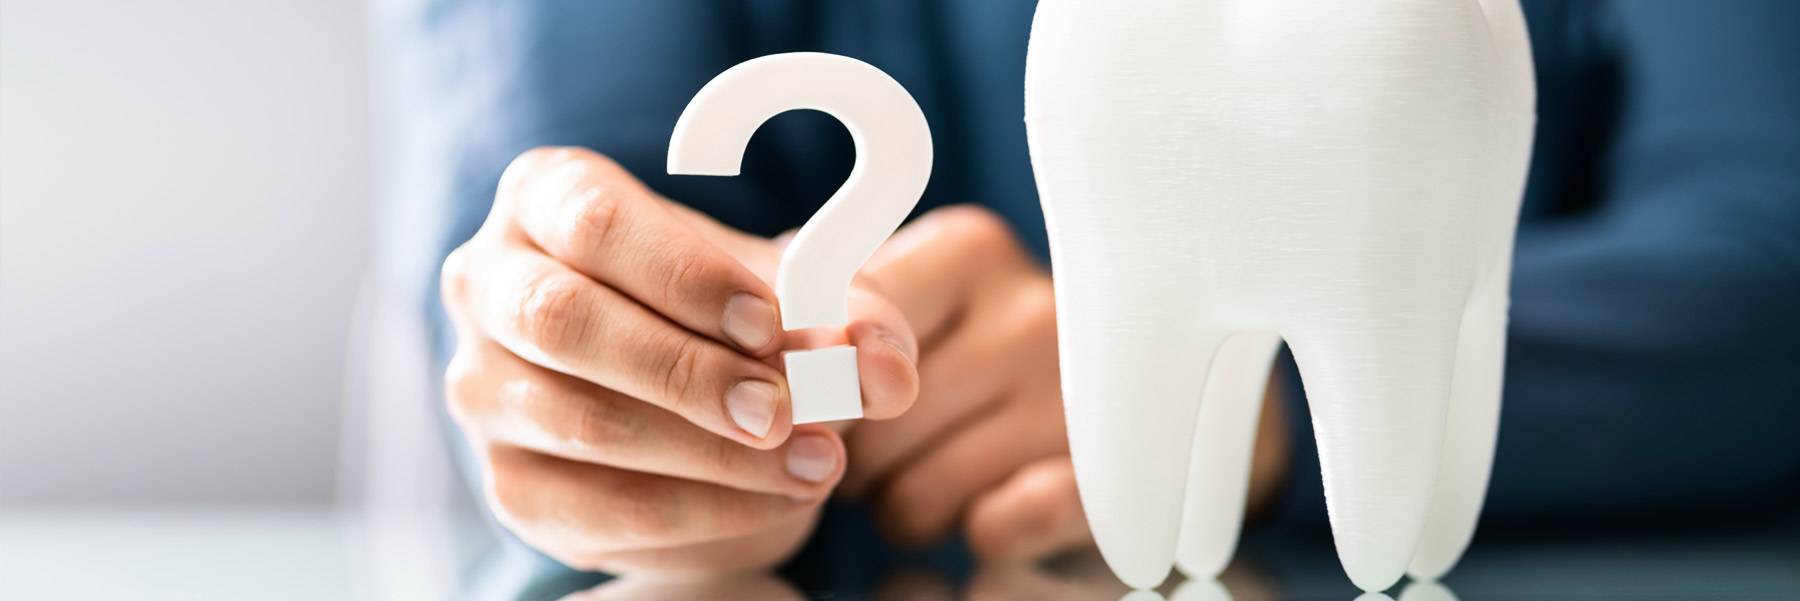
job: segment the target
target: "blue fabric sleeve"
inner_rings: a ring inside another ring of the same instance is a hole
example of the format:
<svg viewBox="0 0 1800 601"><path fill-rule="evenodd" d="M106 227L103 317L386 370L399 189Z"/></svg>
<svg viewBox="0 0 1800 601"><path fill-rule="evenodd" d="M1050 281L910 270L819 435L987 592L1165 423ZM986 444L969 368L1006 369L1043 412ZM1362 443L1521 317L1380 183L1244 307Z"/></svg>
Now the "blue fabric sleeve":
<svg viewBox="0 0 1800 601"><path fill-rule="evenodd" d="M774 227L776 220L755 209L767 205L753 178L678 178L667 176L664 163L669 135L685 103L710 77L752 54L763 39L746 33L758 14L748 3L705 0L503 2L495 0L448 0L433 2L394 2L379 4L376 17L388 77L384 82L393 134L393 221L428 219L415 227L393 222L396 242L441 258L473 233L489 209L499 175L511 159L532 146L581 145L610 156L658 190L674 198L692 198L714 214L745 227ZM404 260L414 271L429 256Z"/></svg>
<svg viewBox="0 0 1800 601"><path fill-rule="evenodd" d="M1621 90L1617 130L1602 179L1600 206L1590 214L1521 231L1516 254L1505 418L1490 501L1496 514L1636 512L1741 502L1769 496L1800 475L1800 280L1800 72L1800 3L1772 0L1714 3L1633 0L1613 3Z"/></svg>

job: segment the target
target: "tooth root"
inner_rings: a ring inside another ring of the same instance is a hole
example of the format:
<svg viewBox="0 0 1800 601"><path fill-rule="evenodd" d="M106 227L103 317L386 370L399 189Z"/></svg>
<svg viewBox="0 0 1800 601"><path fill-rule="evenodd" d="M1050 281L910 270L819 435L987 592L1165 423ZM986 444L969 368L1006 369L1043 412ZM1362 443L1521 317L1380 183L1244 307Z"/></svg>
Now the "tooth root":
<svg viewBox="0 0 1800 601"><path fill-rule="evenodd" d="M1399 579L1412 557L1429 508L1437 472L1460 316L1442 303L1424 302L1433 295L1426 290L1400 285L1381 298L1363 298L1351 304L1364 306L1312 317L1284 334L1298 362L1313 418L1328 510L1339 558L1352 583L1367 591L1385 590Z"/></svg>
<svg viewBox="0 0 1800 601"><path fill-rule="evenodd" d="M1498 157L1490 163L1498 177L1492 200L1484 204L1486 233L1493 239L1485 245L1498 251L1485 260L1477 279L1479 284L1462 321L1439 476L1425 529L1408 571L1416 580L1437 580L1454 567L1472 539L1489 480L1498 427L1502 388L1512 236L1529 163L1533 133L1535 90L1528 30L1518 0L1480 0L1483 17L1494 43L1496 63L1494 73L1497 105L1508 116L1499 123L1500 130L1491 149Z"/></svg>
<svg viewBox="0 0 1800 601"><path fill-rule="evenodd" d="M1474 534L1489 479L1498 428L1504 360L1506 301L1503 290L1476 298L1464 316L1458 344L1437 481L1425 527L1408 570L1415 579L1429 581L1438 579L1456 564Z"/></svg>
<svg viewBox="0 0 1800 601"><path fill-rule="evenodd" d="M1070 445L1079 490L1097 545L1107 563L1124 583L1139 590L1161 585L1172 567L1182 508L1183 485L1203 380L1204 367L1228 332L1199 332L1181 325L1195 323L1191 287L1171 283L1167 274L1150 269L1118 269L1115 264L1096 264L1089 260L1104 253L1067 239L1059 245L1053 241L1064 400Z"/></svg>
<svg viewBox="0 0 1800 601"><path fill-rule="evenodd" d="M1188 473L1186 498L1176 558L1177 565L1185 575L1197 581L1214 579L1228 565L1239 536L1246 501L1255 437L1270 366L1280 345L1280 337L1272 332L1243 332L1228 339L1213 360L1201 398Z"/></svg>
<svg viewBox="0 0 1800 601"><path fill-rule="evenodd" d="M1515 146L1503 128L1530 125L1529 55L1522 37L1484 47L1470 13L1475 1L1338 3L1228 1L1184 3L1151 17L1104 2L1042 2L1034 22L1026 75L1026 125L1055 261L1065 397L1077 474L1096 538L1114 571L1134 587L1157 585L1175 555L1196 576L1212 572L1232 545L1237 526L1210 527L1242 507L1208 506L1207 496L1240 497L1244 461L1225 457L1248 446L1247 404L1220 404L1216 420L1197 373L1224 337L1188 325L1199 315L1230 315L1227 331L1273 329L1294 347L1311 401L1334 537L1345 572L1363 590L1386 589L1406 571L1431 513L1464 312L1493 257L1509 238L1519 198L1493 195L1508 167L1522 180L1529 135ZM1458 399L1458 428L1478 429L1482 408ZM1169 296L1155 275L1207 283ZM1221 475L1186 473L1196 456L1208 458ZM1226 483L1186 501L1187 486L1210 480ZM1370 70L1367 52L1376 52L1400 69ZM1344 98L1321 111L1312 100L1322 94ZM1512 52L1505 66L1480 52ZM1195 427L1206 433L1200 449L1192 446ZM1483 7L1513 4L1514 0L1481 0ZM1458 514L1446 500L1444 522Z"/></svg>

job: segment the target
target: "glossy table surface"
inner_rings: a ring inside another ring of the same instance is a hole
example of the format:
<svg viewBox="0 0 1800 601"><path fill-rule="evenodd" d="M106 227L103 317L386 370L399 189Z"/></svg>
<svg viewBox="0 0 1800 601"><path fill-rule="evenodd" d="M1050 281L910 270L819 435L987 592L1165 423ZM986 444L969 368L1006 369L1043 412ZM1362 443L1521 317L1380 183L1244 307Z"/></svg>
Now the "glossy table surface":
<svg viewBox="0 0 1800 601"><path fill-rule="evenodd" d="M491 583L472 583L471 574L503 572L490 548L457 555L443 550L474 538L436 526L371 524L320 509L0 509L0 599L389 599L502 598ZM722 578L627 578L597 584L575 580L533 583L526 598L640 601L715 599L749 601L1127 600L1215 601L1352 600L1362 595L1343 576L1327 539L1252 539L1220 581L1182 582L1176 577L1155 592L1131 592L1116 581L1093 554L1078 554L1039 566L985 565L959 572L904 566L864 578L818 578L813 575L744 575ZM1800 600L1800 529L1790 524L1683 532L1516 536L1484 532L1462 564L1439 585L1402 584L1377 599L1423 601L1507 599L1586 600Z"/></svg>

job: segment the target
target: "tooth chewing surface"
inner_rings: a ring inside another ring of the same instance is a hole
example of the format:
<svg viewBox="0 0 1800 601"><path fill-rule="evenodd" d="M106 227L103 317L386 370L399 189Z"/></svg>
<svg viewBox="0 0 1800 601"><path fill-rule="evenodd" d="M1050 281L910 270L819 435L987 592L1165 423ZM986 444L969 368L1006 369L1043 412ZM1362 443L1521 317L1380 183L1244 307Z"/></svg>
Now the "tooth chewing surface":
<svg viewBox="0 0 1800 601"><path fill-rule="evenodd" d="M1026 76L1026 119L1055 270L1064 395L1076 475L1098 545L1115 574L1137 589L1159 585L1176 562L1193 578L1211 578L1228 562L1241 523L1254 431L1268 366L1279 340L1286 339L1300 367L1315 429L1335 544L1347 575L1363 590L1385 590L1413 564L1414 573L1447 571L1468 541L1485 487L1497 414L1511 238L1530 140L1529 56L1521 21L1512 33L1500 17L1518 11L1514 0L1486 1L1488 16L1472 2L1289 0L1086 2L1044 0L1034 22Z"/></svg>

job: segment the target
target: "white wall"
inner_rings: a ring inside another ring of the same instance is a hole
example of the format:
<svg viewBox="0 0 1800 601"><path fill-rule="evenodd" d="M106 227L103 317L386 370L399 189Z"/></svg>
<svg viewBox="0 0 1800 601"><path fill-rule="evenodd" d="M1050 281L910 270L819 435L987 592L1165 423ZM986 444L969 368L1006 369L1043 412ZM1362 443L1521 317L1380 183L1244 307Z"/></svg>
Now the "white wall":
<svg viewBox="0 0 1800 601"><path fill-rule="evenodd" d="M330 502L346 331L354 289L369 261L374 195L371 80L364 6L354 0L0 0L0 504Z"/></svg>

